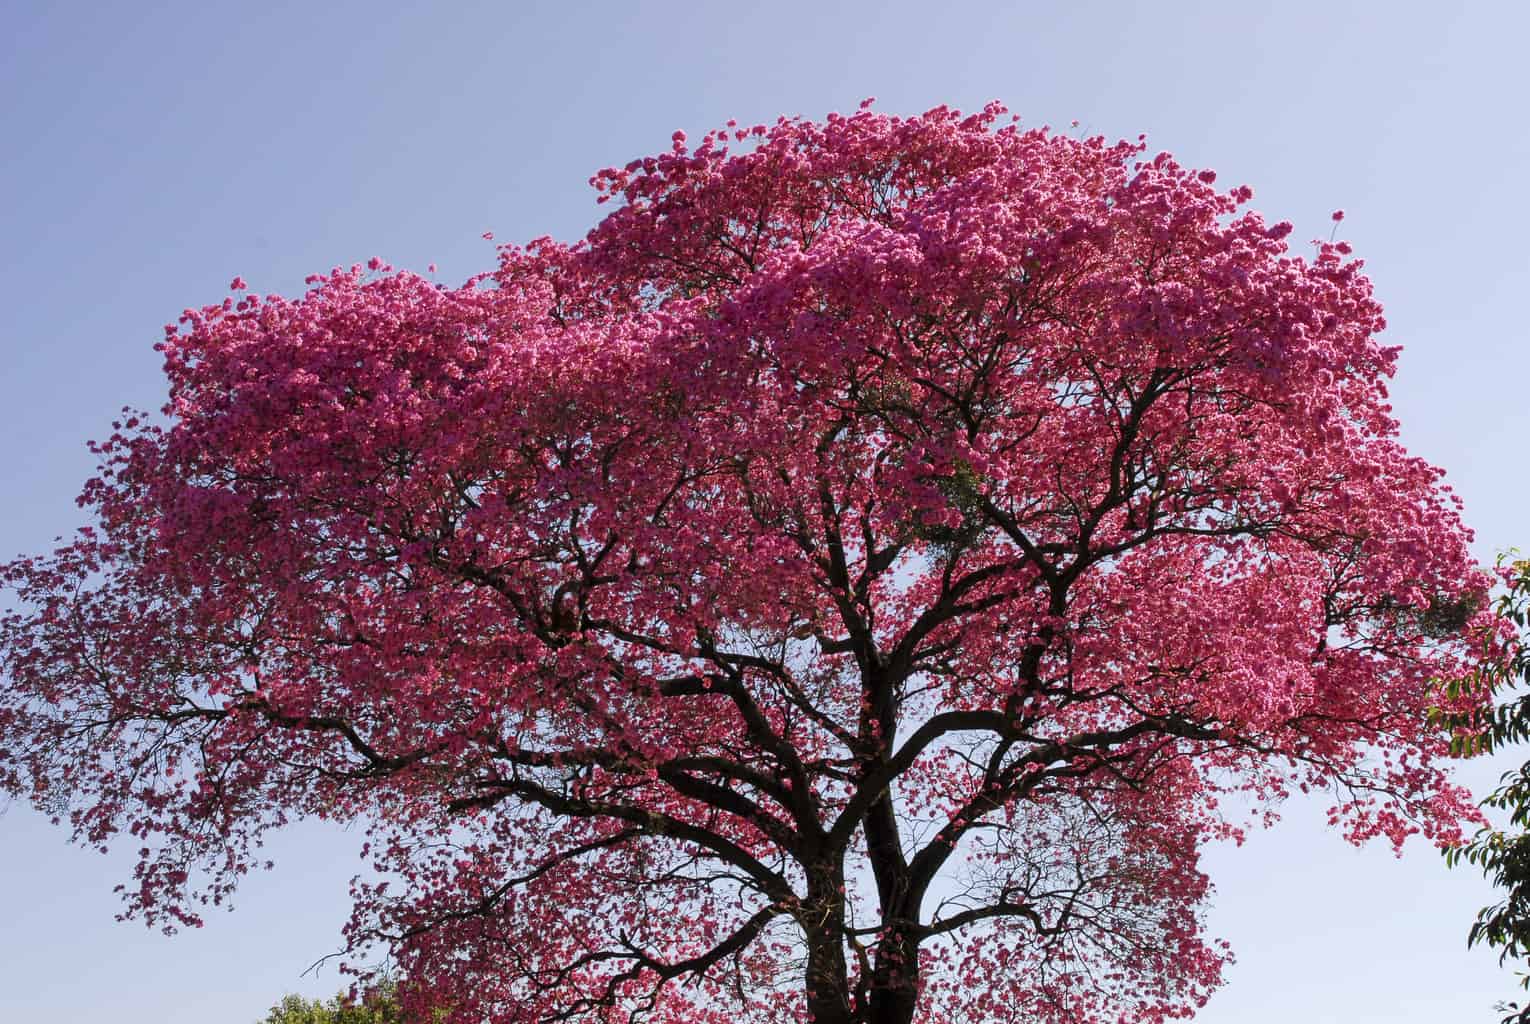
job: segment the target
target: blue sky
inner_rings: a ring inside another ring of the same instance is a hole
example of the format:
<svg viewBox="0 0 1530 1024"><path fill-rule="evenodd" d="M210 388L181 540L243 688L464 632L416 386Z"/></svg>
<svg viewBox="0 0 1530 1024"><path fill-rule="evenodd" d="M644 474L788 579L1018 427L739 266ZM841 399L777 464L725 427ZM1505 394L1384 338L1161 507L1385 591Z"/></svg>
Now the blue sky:
<svg viewBox="0 0 1530 1024"><path fill-rule="evenodd" d="M1530 9L1518 3L992 3L548 4L0 3L0 428L6 501L0 503L0 557L38 549L79 522L72 498L92 467L84 446L123 404L157 408L162 394L154 340L183 307L221 298L235 273L260 291L300 291L305 274L377 256L456 281L492 263L489 229L501 240L581 236L598 216L586 179L597 169L667 147L671 131L851 109L867 95L893 113L1001 99L1027 120L1134 138L1255 188L1254 207L1297 224L1296 238L1326 237L1336 207L1389 312L1388 342L1406 346L1394 394L1409 446L1450 471L1483 556L1530 539L1523 440L1530 435L1530 360L1522 298L1530 292L1523 50ZM343 982L332 969L298 975L336 944L358 840L333 829L301 826L272 843L277 871L250 880L232 913L173 939L112 919L126 860L78 850L24 806L0 815L0 1020L254 1022L285 990L327 995ZM1490 952L1463 950L1464 929L1488 892L1479 880L1446 870L1433 850L1352 849L1322 828L1322 806L1293 802L1277 829L1208 858L1218 884L1211 930L1232 941L1240 960L1199 1020L1216 1023L1485 1020L1512 983ZM1482 788L1506 765L1475 763L1462 776Z"/></svg>

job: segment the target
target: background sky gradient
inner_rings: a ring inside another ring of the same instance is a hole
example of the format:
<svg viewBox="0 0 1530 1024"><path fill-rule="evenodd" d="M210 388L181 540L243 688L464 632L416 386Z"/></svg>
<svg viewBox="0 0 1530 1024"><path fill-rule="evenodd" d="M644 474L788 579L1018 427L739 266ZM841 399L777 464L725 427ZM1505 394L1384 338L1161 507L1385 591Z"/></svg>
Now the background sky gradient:
<svg viewBox="0 0 1530 1024"><path fill-rule="evenodd" d="M236 273L259 292L301 292L304 275L375 256L455 282L494 263L485 230L506 241L583 235L599 214L586 180L596 169L667 148L671 131L852 109L869 95L884 112L913 113L941 103L971 111L998 97L1026 120L1148 141L1255 193L1254 208L1296 224L1295 240L1328 235L1336 207L1388 310L1387 342L1405 346L1394 398L1411 449L1449 470L1485 559L1530 537L1524 442L1530 434L1525 298L1529 293L1525 40L1530 6L1521 3L1309 2L1175 3L570 3L0 3L0 515L0 559L39 549L80 522L72 499L93 465L84 447L124 404L157 409L163 397L154 343L183 307L221 299ZM332 967L299 975L337 944L360 839L335 829L301 825L270 844L277 870L249 879L232 912L175 939L112 920L131 859L77 850L27 806L0 814L0 1021L249 1024L287 990L327 996L344 983ZM1465 951L1464 932L1487 887L1420 845L1395 860L1383 845L1354 850L1324 829L1323 802L1289 804L1278 827L1206 859L1218 887L1209 924L1240 957L1199 1020L1213 1024L1487 1021L1513 982L1488 950ZM1473 762L1462 777L1484 790L1507 765Z"/></svg>

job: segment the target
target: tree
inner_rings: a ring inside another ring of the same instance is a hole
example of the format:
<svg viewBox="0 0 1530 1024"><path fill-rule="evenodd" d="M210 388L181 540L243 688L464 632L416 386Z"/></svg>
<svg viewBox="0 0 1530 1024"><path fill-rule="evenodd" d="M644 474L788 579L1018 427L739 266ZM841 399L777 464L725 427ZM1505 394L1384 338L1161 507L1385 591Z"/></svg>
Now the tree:
<svg viewBox="0 0 1530 1024"><path fill-rule="evenodd" d="M142 844L127 912L172 928L226 898L266 831L300 815L366 823L375 876L357 883L348 943L382 950L451 1020L729 1022L1159 1021L1189 1014L1219 982L1227 951L1201 934L1203 843L1241 833L1219 799L1326 787L1346 837L1458 841L1475 808L1441 769L1450 744L1430 709L1468 712L1475 697L1441 698L1431 681L1470 672L1492 619L1456 503L1435 469L1401 449L1385 398L1397 351L1376 341L1383 313L1343 241L1298 258L1236 190L1135 145L1019 129L996 104L968 118L942 108L906 120L873 113L723 130L592 179L611 212L582 243L503 246L496 270L451 288L373 262L315 278L300 298L243 294L184 314L161 343L170 392L162 419L129 414L98 449L103 468L81 495L97 522L52 555L15 561L4 572L19 601L0 633L8 683L0 716L5 786L61 816L87 844L127 832Z"/></svg>
<svg viewBox="0 0 1530 1024"><path fill-rule="evenodd" d="M1499 902L1482 908L1468 933L1468 945L1485 944L1500 950L1500 963L1530 959L1530 764L1528 760L1518 770L1504 773L1499 787L1483 801L1485 806L1509 814L1503 828L1485 824L1469 842L1446 849L1447 862L1454 866L1464 862L1477 866L1504 895ZM1506 635L1495 649L1497 656L1483 664L1470 678L1456 685L1475 686L1484 695L1497 696L1510 689L1530 684L1530 650L1522 633L1530 620L1530 561L1519 560L1499 565L1505 589L1498 599L1498 613ZM1460 733L1456 744L1463 754L1488 753L1504 745L1530 740L1530 694L1522 693L1511 699L1461 715L1450 723ZM1530 1005L1504 1003L1502 1024L1530 1024ZM1521 974L1521 986L1530 989L1530 974Z"/></svg>
<svg viewBox="0 0 1530 1024"><path fill-rule="evenodd" d="M309 1000L294 994L289 994L273 1006L260 1024L403 1024L412 1018L404 1016L399 1008L395 984L385 984L368 992L359 1001L342 994L327 1001Z"/></svg>

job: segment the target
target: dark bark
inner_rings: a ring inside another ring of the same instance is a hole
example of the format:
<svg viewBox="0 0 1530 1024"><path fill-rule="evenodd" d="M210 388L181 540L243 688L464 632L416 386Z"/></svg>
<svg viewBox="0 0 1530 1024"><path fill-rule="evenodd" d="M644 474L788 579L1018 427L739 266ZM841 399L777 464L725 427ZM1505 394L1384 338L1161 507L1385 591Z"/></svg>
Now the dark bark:
<svg viewBox="0 0 1530 1024"><path fill-rule="evenodd" d="M918 937L906 924L895 924L884 932L878 950L869 988L869 1003L865 1018L866 1024L911 1024L918 1002Z"/></svg>
<svg viewBox="0 0 1530 1024"><path fill-rule="evenodd" d="M814 865L808 872L808 900L800 909L807 948L805 983L807 1006L812 1024L864 1024L852 1005L844 943L845 917L845 897L842 865Z"/></svg>

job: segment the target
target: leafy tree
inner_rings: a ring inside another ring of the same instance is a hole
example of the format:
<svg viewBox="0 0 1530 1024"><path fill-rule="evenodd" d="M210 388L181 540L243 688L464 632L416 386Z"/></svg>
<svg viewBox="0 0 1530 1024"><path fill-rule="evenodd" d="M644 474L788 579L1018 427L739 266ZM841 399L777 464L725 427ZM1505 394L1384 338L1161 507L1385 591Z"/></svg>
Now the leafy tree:
<svg viewBox="0 0 1530 1024"><path fill-rule="evenodd" d="M395 985L385 984L369 992L359 1001L342 994L327 1001L309 1000L294 994L287 995L270 1010L260 1024L405 1024L408 1019L399 1008Z"/></svg>
<svg viewBox="0 0 1530 1024"><path fill-rule="evenodd" d="M1471 672L1492 622L1456 506L1435 469L1401 449L1385 397L1397 350L1378 343L1383 313L1343 241L1299 258L1235 189L1133 145L1019 129L995 105L967 118L942 108L907 120L872 113L722 130L593 179L615 210L581 243L502 247L497 269L453 289L374 262L317 278L299 298L245 294L185 314L161 344L170 391L163 419L129 415L98 449L103 467L81 495L98 522L59 550L4 569L19 606L1 625L0 777L96 844L127 831L142 848L127 911L171 928L227 896L265 831L299 815L366 822L376 878L357 883L349 943L390 957L451 1020L726 1022L1160 1021L1186 1015L1218 985L1227 951L1201 933L1203 843L1238 833L1220 798L1326 787L1346 837L1456 841L1474 806L1442 773L1450 738L1430 716L1433 679ZM1444 711L1468 713L1478 697L1461 690Z"/></svg>
<svg viewBox="0 0 1530 1024"><path fill-rule="evenodd" d="M1445 850L1448 863L1468 863L1479 867L1504 898L1480 910L1468 934L1468 945L1485 944L1500 950L1500 962L1530 960L1530 764L1528 760L1518 770L1505 773L1498 788L1484 800L1484 806L1508 814L1504 827L1483 826L1469 842ZM1497 650L1498 656L1480 668L1469 681L1484 693L1497 695L1530 684L1530 647L1525 642L1524 630L1530 621L1530 561L1520 560L1500 566L1506 589L1497 602L1500 621L1511 629ZM1525 692L1474 715L1459 716L1452 724L1462 733L1457 745L1466 753L1487 753L1507 744L1530 741L1530 692ZM1530 1024L1530 1006L1509 1002L1500 1007L1507 1013L1502 1024ZM1521 986L1530 990L1530 974L1521 975Z"/></svg>

